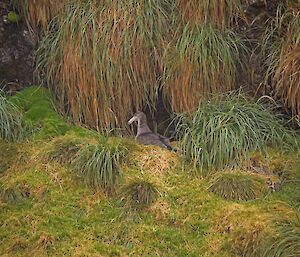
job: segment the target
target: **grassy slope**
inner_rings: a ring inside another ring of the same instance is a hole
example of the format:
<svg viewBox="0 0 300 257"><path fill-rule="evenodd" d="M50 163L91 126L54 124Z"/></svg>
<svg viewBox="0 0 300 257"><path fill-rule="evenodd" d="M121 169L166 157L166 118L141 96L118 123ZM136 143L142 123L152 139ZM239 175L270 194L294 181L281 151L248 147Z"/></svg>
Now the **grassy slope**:
<svg viewBox="0 0 300 257"><path fill-rule="evenodd" d="M47 153L53 146L52 137L62 135L81 137L85 134L88 139L95 136L82 130L67 125L59 115L55 114L46 96L42 102L37 101L33 88L18 96L30 100L22 106L27 118L43 127L35 138L26 143L14 144L0 142L0 149L8 149L0 152L1 168L1 189L14 188L26 188L30 193L30 197L9 202L0 200L0 256L61 256L65 254L75 256L126 256L130 255L171 256L242 256L246 244L250 250L255 246L255 236L261 232L268 233L271 223L271 218L276 215L289 216L291 212L291 207L299 203L300 188L299 183L288 183L278 192L268 195L264 198L247 202L223 200L208 191L208 179L197 179L189 175L189 169L182 170L175 154L153 147L140 147L130 140L123 140L129 149L129 155L122 165L126 177L122 183L126 184L137 179L145 179L154 183L160 192L159 200L137 216L125 216L120 194L108 197L87 187L82 177L78 176L72 169L46 159ZM270 166L281 163L300 180L300 163L295 153L282 155L272 152L267 162ZM39 112L39 108L44 108L42 117L37 117ZM111 139L116 142L122 139Z"/></svg>

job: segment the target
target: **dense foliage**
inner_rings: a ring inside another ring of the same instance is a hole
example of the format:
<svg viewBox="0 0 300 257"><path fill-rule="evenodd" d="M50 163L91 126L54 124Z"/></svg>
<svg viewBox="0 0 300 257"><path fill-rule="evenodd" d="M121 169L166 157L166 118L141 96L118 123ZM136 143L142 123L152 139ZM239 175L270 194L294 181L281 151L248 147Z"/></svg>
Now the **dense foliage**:
<svg viewBox="0 0 300 257"><path fill-rule="evenodd" d="M200 104L197 111L192 115L179 115L179 124L177 128L177 134L181 142L182 153L187 160L192 161L195 167L203 173L241 165L243 161L247 161L251 152L257 150L264 151L268 145L292 146L297 144L297 138L293 138L293 133L284 127L283 121L272 112L272 109L266 107L260 103L249 100L241 95L237 96L233 94L226 97L215 98L210 101L204 102Z"/></svg>

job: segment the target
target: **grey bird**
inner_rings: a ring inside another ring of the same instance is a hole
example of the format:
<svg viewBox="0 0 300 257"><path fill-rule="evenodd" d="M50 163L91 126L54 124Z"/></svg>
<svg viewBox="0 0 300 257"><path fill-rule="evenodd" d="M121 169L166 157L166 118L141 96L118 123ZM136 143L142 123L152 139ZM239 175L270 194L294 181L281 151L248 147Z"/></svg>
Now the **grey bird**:
<svg viewBox="0 0 300 257"><path fill-rule="evenodd" d="M135 120L138 123L137 128L136 140L140 143L146 145L156 145L169 150L172 150L169 139L157 133L152 132L150 129L147 124L147 120L146 116L143 112L139 111L134 114L134 116L127 123L132 124Z"/></svg>

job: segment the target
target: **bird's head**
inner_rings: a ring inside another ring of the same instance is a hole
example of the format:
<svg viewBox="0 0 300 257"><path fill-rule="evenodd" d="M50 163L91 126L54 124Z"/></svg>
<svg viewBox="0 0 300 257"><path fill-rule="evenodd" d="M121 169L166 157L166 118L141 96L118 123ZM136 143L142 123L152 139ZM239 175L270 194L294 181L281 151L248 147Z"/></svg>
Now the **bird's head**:
<svg viewBox="0 0 300 257"><path fill-rule="evenodd" d="M144 120L146 120L146 116L143 112L139 111L137 111L134 115L128 122L130 124L131 124L135 121Z"/></svg>

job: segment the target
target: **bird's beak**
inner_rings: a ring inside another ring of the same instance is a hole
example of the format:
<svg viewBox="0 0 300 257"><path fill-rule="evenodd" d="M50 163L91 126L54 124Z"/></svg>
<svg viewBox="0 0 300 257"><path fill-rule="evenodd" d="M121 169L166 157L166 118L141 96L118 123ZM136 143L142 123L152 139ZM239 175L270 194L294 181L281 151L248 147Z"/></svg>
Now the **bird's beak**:
<svg viewBox="0 0 300 257"><path fill-rule="evenodd" d="M138 119L134 116L127 122L130 124L137 120Z"/></svg>

